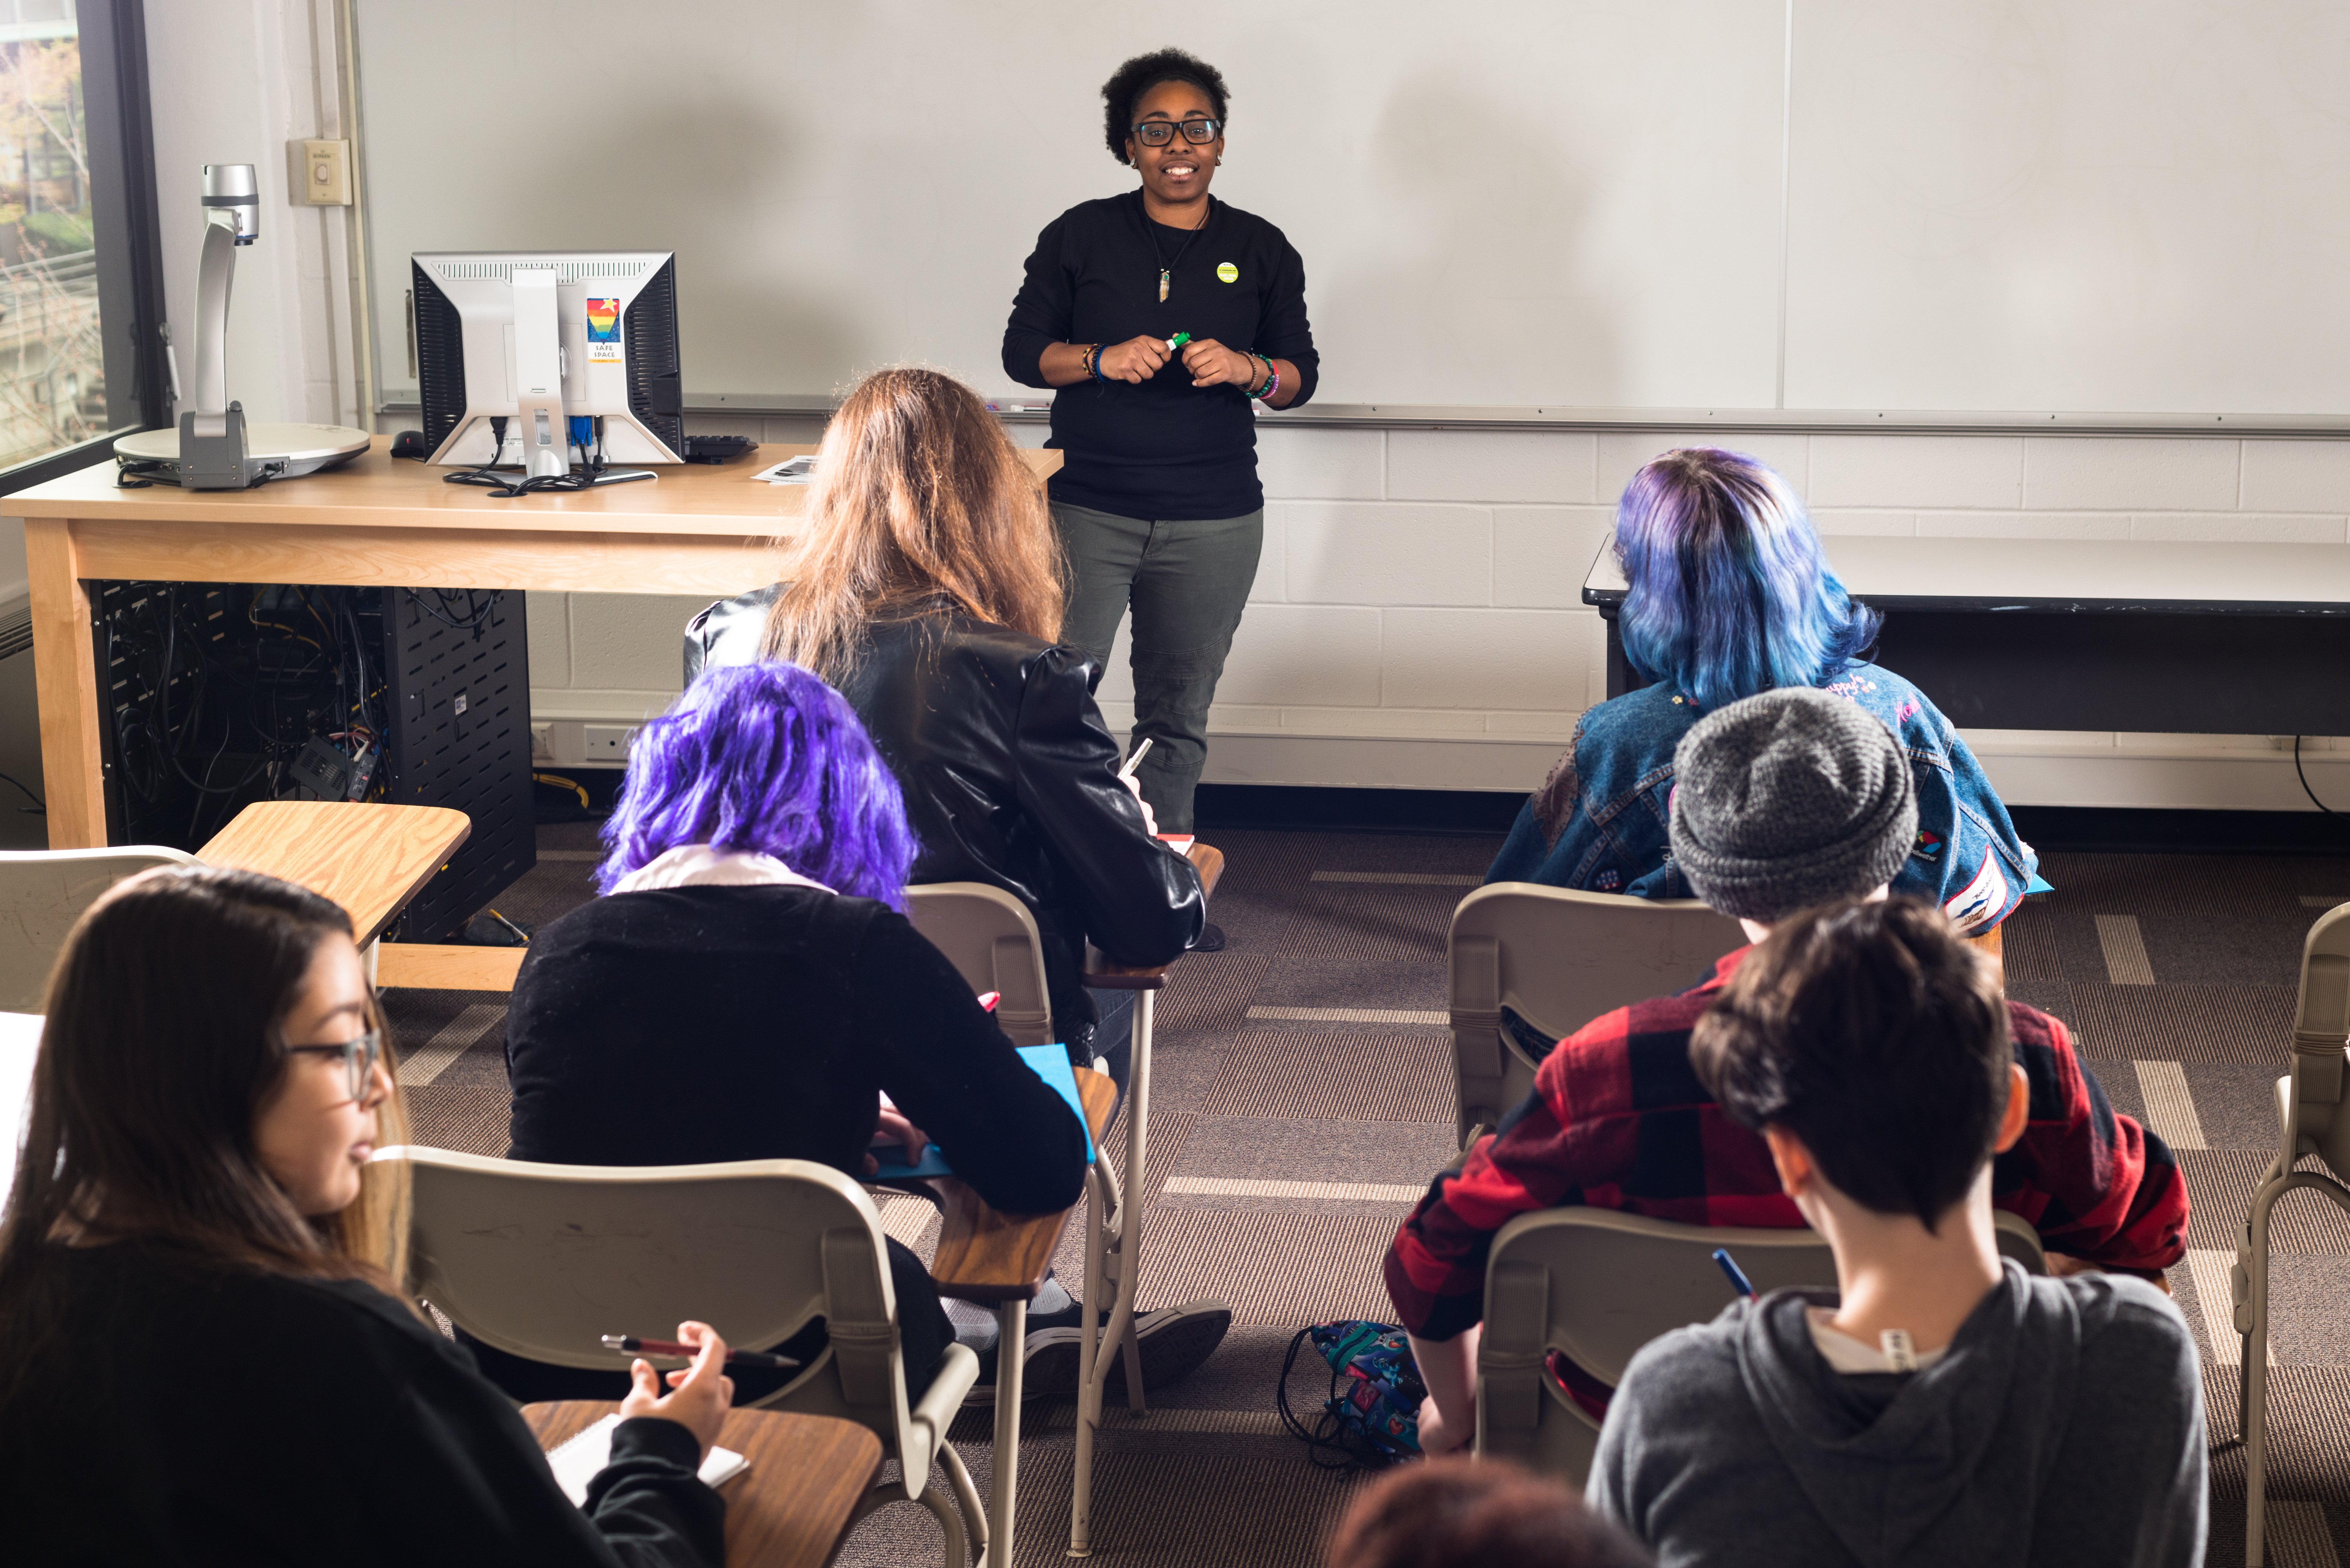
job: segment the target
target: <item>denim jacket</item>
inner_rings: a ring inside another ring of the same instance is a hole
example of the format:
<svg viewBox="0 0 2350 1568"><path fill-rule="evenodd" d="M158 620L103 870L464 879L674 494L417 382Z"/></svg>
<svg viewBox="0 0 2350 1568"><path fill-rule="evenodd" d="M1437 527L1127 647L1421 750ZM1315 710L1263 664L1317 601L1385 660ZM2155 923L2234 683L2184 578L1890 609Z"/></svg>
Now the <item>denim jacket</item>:
<svg viewBox="0 0 2350 1568"><path fill-rule="evenodd" d="M1700 716L1693 703L1669 681L1624 694L1584 713L1570 747L1520 815L1486 878L1663 898L1695 897L1671 857L1668 828L1675 747ZM2037 869L2037 854L2019 839L2006 810L1962 739L1916 686L1879 667L1854 662L1821 689L1852 701L1885 723L1910 759L1916 781L1920 830L1913 852L1891 884L1893 892L1929 898L1944 908L1962 933L1977 934L1997 924L2020 902Z"/></svg>

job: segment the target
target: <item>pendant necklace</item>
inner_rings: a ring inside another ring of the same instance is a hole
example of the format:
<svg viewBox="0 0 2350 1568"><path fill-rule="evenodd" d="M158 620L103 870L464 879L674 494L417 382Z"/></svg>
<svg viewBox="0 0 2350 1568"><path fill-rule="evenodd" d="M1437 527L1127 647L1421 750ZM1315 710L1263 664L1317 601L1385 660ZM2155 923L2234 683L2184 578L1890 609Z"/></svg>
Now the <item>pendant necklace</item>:
<svg viewBox="0 0 2350 1568"><path fill-rule="evenodd" d="M1159 226L1149 215L1146 205L1143 213L1147 237L1150 240L1155 260L1159 260L1158 300L1164 304L1169 297L1172 271L1192 242L1204 228L1212 213L1212 196L1203 205L1202 216L1193 227L1171 261L1161 258L1155 230Z"/></svg>

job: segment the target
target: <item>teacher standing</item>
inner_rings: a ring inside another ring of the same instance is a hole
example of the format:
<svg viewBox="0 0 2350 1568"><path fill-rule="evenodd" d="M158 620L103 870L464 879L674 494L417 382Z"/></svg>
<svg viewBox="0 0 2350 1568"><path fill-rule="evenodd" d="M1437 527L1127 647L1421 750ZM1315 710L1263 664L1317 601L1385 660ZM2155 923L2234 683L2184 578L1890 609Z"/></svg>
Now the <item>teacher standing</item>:
<svg viewBox="0 0 2350 1568"><path fill-rule="evenodd" d="M1137 775L1162 832L1191 832L1193 792L1205 763L1207 713L1259 562L1263 515L1252 399L1279 410L1306 402L1317 378L1299 254L1273 224L1211 197L1209 187L1225 153L1226 87L1214 67L1169 48L1126 61L1104 87L1108 151L1140 175L1138 191L1071 207L1042 231L1012 310L1003 345L1004 371L1022 384L1056 388L1049 444L1066 454L1049 486L1052 513L1067 556L1071 589L1060 639L1106 664L1120 618L1131 606L1136 722L1130 743L1152 742Z"/></svg>

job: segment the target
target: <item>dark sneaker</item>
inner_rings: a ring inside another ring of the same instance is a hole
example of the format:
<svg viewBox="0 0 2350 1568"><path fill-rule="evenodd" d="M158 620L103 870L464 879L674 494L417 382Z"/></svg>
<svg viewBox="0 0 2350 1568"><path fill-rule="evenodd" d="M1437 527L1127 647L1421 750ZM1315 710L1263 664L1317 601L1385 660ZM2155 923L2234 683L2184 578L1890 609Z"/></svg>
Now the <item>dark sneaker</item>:
<svg viewBox="0 0 2350 1568"><path fill-rule="evenodd" d="M1202 1365L1218 1347L1231 1326L1232 1310L1220 1301L1208 1300L1136 1314L1133 1327L1146 1390L1154 1390L1180 1380ZM1077 1389L1080 1328L1075 1323L1032 1331L1027 1336L1023 1397L1074 1397ZM1123 1395L1126 1388L1123 1348L1114 1357L1107 1386Z"/></svg>
<svg viewBox="0 0 2350 1568"><path fill-rule="evenodd" d="M1223 950L1226 944L1225 935L1221 927L1211 922L1203 923L1201 934L1198 941L1188 950L1195 952L1215 952Z"/></svg>

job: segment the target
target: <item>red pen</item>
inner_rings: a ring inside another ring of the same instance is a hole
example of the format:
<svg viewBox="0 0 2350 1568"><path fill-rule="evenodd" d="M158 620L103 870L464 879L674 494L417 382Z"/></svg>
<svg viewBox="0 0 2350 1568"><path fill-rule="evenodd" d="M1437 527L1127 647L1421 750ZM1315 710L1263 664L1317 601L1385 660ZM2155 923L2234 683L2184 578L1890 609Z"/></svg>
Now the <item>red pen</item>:
<svg viewBox="0 0 2350 1568"><path fill-rule="evenodd" d="M992 1012L995 1011L1000 1000L1000 992L993 991L978 994L977 1001L983 1010Z"/></svg>
<svg viewBox="0 0 2350 1568"><path fill-rule="evenodd" d="M619 1353L694 1358L699 1353L698 1347L673 1341L644 1338L637 1336L607 1334L600 1339L604 1348ZM726 1365L777 1369L792 1369L802 1366L798 1360L763 1352L730 1349L725 1358Z"/></svg>

